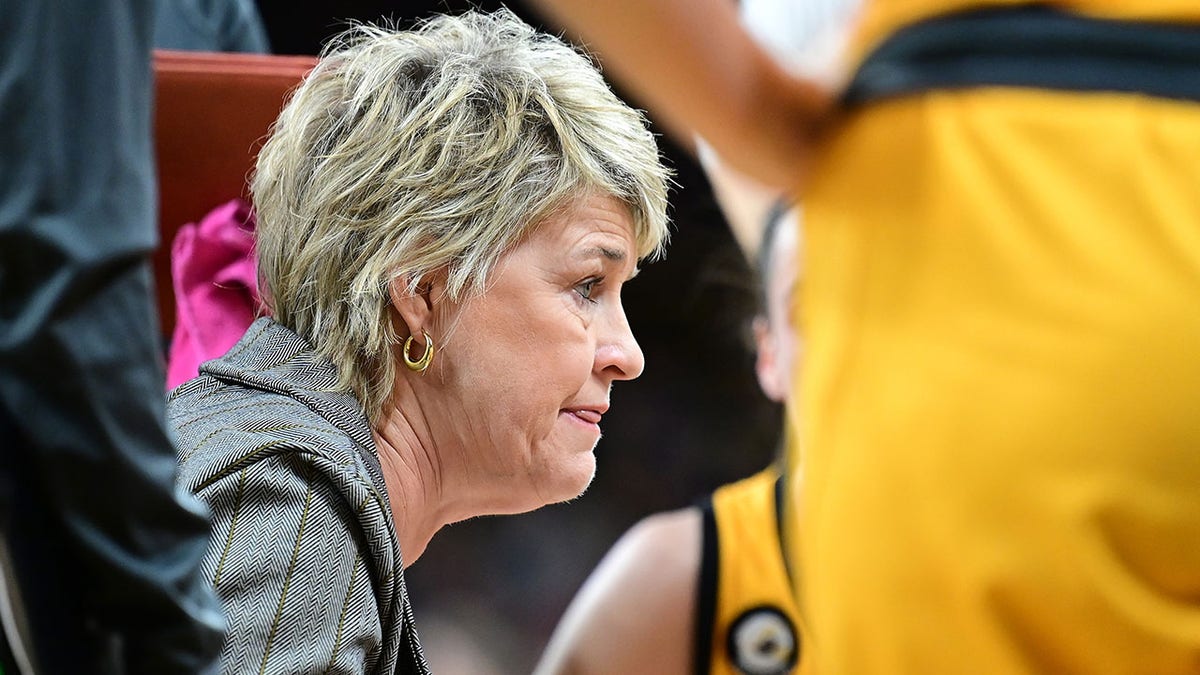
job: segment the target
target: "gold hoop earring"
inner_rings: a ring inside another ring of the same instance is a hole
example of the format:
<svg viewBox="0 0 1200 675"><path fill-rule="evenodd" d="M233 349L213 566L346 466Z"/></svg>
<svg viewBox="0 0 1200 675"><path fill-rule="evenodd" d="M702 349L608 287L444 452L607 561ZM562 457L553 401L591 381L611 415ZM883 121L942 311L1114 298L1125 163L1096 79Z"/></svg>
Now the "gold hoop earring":
<svg viewBox="0 0 1200 675"><path fill-rule="evenodd" d="M411 370L422 374L427 370L431 363L434 356L435 349L431 338L428 333L422 330L425 343L425 350L419 358L414 360L410 355L410 348L414 341L414 335L410 335L405 341L402 351L402 354L405 365Z"/></svg>

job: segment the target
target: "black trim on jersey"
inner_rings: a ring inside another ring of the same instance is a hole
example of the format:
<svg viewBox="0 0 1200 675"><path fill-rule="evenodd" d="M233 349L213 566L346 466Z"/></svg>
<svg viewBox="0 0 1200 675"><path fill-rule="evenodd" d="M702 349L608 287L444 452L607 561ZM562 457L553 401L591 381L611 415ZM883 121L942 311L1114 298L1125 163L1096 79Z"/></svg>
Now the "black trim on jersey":
<svg viewBox="0 0 1200 675"><path fill-rule="evenodd" d="M696 675L709 675L711 668L711 661L719 572L719 543L714 509L711 495L699 505L702 517L701 555L695 619L696 623L693 659L693 670Z"/></svg>
<svg viewBox="0 0 1200 675"><path fill-rule="evenodd" d="M779 543L783 565L790 589L796 589L795 578L785 544L784 527L784 508L787 503L787 496L785 475L782 471L775 481L774 490L774 510L776 522L777 539Z"/></svg>
<svg viewBox="0 0 1200 675"><path fill-rule="evenodd" d="M842 98L844 105L853 106L880 99L936 89L949 89L979 86L1006 86L1074 91L1139 93L1162 98L1200 102L1200 25L1102 19L1073 14L1040 5L1009 8L988 8L933 17L901 29L881 43L861 64Z"/></svg>

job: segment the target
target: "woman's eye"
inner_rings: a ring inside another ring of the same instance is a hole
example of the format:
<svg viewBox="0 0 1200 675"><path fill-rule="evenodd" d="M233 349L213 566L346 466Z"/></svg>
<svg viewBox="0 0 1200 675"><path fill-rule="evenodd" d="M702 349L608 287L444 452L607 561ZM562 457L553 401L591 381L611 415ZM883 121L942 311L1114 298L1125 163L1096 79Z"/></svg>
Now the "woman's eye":
<svg viewBox="0 0 1200 675"><path fill-rule="evenodd" d="M593 278L583 281L576 285L575 290L583 299L590 300L595 288L595 286L601 282L601 278Z"/></svg>

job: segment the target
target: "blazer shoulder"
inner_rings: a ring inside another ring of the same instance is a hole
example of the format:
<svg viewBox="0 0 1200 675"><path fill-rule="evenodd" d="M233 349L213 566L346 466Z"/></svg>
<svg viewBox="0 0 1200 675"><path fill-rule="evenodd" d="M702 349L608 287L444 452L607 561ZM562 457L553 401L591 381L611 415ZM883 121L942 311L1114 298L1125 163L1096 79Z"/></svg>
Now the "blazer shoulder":
<svg viewBox="0 0 1200 675"><path fill-rule="evenodd" d="M167 406L168 425L176 435L181 484L194 492L219 479L268 458L289 454L305 455L339 483L351 478L377 488L379 483L365 465L364 455L374 452L373 448L364 448L346 433L303 402L286 395L221 381L206 375L188 382L173 392Z"/></svg>

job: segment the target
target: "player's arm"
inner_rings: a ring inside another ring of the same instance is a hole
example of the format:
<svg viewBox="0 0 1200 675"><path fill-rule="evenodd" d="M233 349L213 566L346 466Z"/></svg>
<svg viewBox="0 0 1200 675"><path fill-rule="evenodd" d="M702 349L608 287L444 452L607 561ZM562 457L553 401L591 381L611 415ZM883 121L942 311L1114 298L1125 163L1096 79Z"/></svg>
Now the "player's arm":
<svg viewBox="0 0 1200 675"><path fill-rule="evenodd" d="M684 675L691 673L696 599L701 553L702 522L699 509L692 508L649 516L629 530L609 551L574 598L555 631L534 675L584 675L619 672L626 675Z"/></svg>
<svg viewBox="0 0 1200 675"><path fill-rule="evenodd" d="M784 191L767 186L736 171L718 157L701 141L698 145L698 156L718 205L737 243L752 266L756 263L760 250L766 222L779 200L785 198Z"/></svg>
<svg viewBox="0 0 1200 675"><path fill-rule="evenodd" d="M734 3L727 0L535 0L556 19L587 41L608 69L660 118L676 129L689 129L702 135L733 167L769 185L789 189L800 186L807 172L813 138L829 107L830 95L818 84L790 75L751 38L740 25Z"/></svg>

